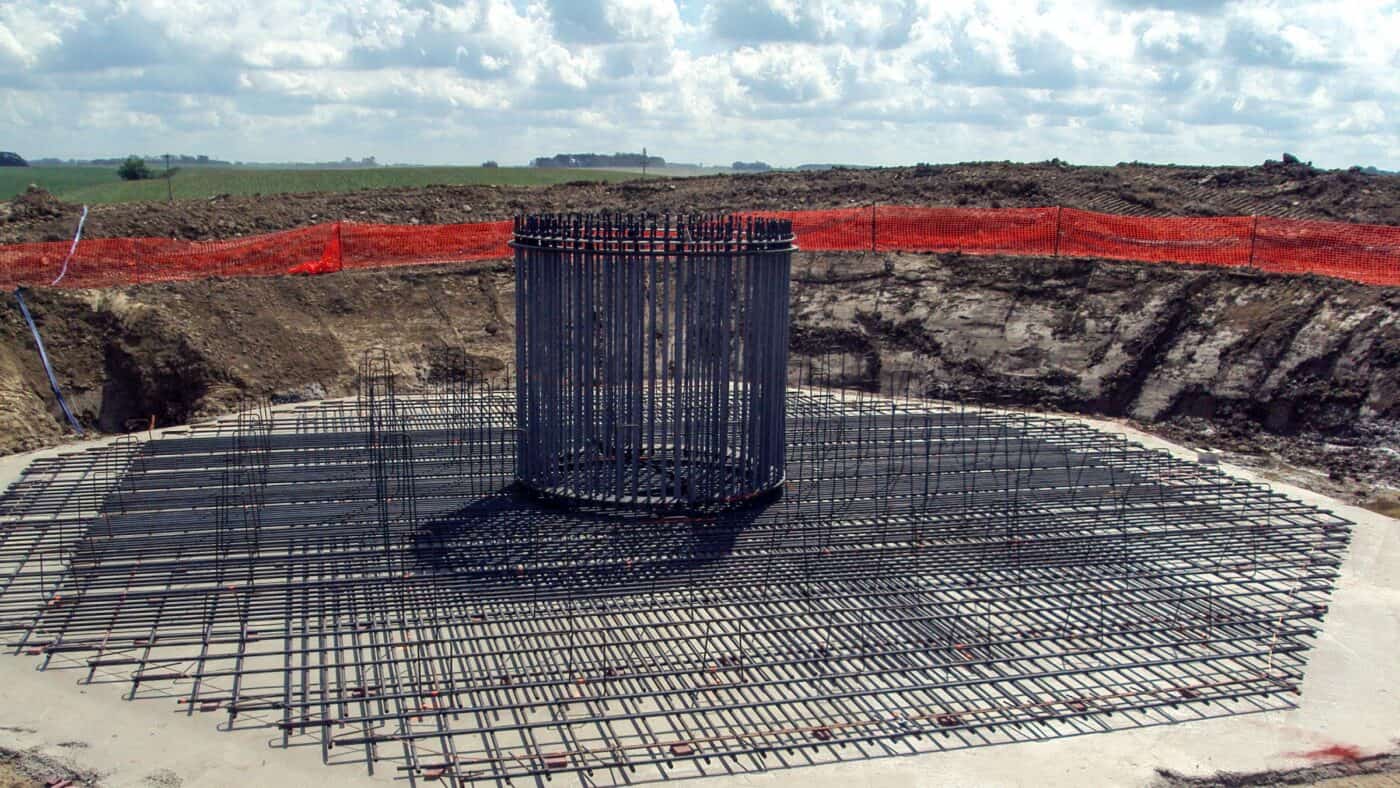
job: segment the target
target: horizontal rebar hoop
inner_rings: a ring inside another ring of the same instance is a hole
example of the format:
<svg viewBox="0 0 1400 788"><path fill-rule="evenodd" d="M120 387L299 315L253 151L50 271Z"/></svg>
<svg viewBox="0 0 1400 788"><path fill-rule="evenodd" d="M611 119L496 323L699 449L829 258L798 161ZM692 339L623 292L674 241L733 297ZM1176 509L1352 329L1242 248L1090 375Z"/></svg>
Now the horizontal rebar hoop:
<svg viewBox="0 0 1400 788"><path fill-rule="evenodd" d="M549 498L592 504L698 509L750 502L782 485L784 461L783 431L787 357L791 224L785 221L717 216L550 215L518 217L515 224L518 430L517 479L533 492Z"/></svg>
<svg viewBox="0 0 1400 788"><path fill-rule="evenodd" d="M513 247L615 253L633 256L640 254L683 255L727 255L746 252L789 252L795 249L791 220L746 216L700 214L679 216L640 214L542 214L519 216L515 218Z"/></svg>

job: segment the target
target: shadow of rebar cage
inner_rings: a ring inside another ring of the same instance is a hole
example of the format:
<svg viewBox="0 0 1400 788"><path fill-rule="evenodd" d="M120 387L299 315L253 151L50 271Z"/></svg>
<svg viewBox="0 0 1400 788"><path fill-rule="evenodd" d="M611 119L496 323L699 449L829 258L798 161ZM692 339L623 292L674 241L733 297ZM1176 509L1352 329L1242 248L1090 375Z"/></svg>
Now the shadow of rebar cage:
<svg viewBox="0 0 1400 788"><path fill-rule="evenodd" d="M842 360L806 360L787 381L786 478L781 497L745 509L679 514L644 509L583 511L539 506L515 486L516 416L510 369L495 378L463 365L414 392L397 391L387 354L366 355L357 398L274 410L262 406L178 433L36 460L0 501L0 627L10 648L94 683L124 684L131 698L163 698L185 714L221 714L227 728L274 728L285 746L317 746L328 763L355 761L415 782L521 779L578 772L585 781L619 783L755 770L1078 734L1287 707L1293 703L1350 531L1348 522L1265 489L1067 421L1026 413L980 410L908 386L879 393L831 385L852 379Z"/></svg>

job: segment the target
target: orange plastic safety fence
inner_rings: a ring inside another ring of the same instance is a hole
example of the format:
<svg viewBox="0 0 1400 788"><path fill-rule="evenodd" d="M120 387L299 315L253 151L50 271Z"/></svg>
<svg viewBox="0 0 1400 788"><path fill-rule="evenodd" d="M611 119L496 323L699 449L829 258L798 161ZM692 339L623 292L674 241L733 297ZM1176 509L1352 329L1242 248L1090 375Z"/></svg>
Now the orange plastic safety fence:
<svg viewBox="0 0 1400 788"><path fill-rule="evenodd" d="M62 274L59 287L89 288L224 276L281 275L299 263L321 258L335 225L320 225L296 230L220 241L191 242L154 238L125 238L84 240L79 243L65 271L64 262L71 244L63 242L0 246L0 283L9 288L20 285L49 285Z"/></svg>
<svg viewBox="0 0 1400 788"><path fill-rule="evenodd" d="M1257 218L1254 238L1253 266L1267 271L1285 273L1313 273L1381 285L1400 285L1400 226L1359 225L1316 221L1276 219L1262 216Z"/></svg>
<svg viewBox="0 0 1400 788"><path fill-rule="evenodd" d="M1167 261L1232 266L1248 265L1252 219L1248 217L1135 217L1103 214L1064 208L1059 217L1058 255L1146 261Z"/></svg>
<svg viewBox="0 0 1400 788"><path fill-rule="evenodd" d="M815 251L895 251L1088 257L1254 267L1284 273L1313 273L1384 285L1400 285L1400 227L1249 217L1127 217L1063 208L974 209L902 206L863 206L843 209L752 213L791 219L799 248ZM337 223L223 241L187 242L164 239L94 239L80 242L64 270L69 242L0 245L0 287L50 284L64 272L58 286L87 288L211 277L326 273L344 269L496 259L508 257L512 222L497 221L450 225L388 225Z"/></svg>
<svg viewBox="0 0 1400 788"><path fill-rule="evenodd" d="M877 251L949 251L978 254L1050 255L1054 253L1056 208L979 209L879 206L872 209Z"/></svg>
<svg viewBox="0 0 1400 788"><path fill-rule="evenodd" d="M802 211L754 212L745 215L791 219L799 248L816 251L955 251L976 254L1009 254L1048 255L1053 253L1056 208L1002 209L976 209L899 206L867 206L857 208Z"/></svg>
<svg viewBox="0 0 1400 788"><path fill-rule="evenodd" d="M346 268L371 268L388 266L497 259L510 256L512 221L489 222L447 225L391 225L346 223L342 224L343 260Z"/></svg>
<svg viewBox="0 0 1400 788"><path fill-rule="evenodd" d="M786 219L792 221L799 248L804 249L830 251L852 251L871 250L873 241L870 207L857 208L799 211L762 211L742 212L742 216Z"/></svg>

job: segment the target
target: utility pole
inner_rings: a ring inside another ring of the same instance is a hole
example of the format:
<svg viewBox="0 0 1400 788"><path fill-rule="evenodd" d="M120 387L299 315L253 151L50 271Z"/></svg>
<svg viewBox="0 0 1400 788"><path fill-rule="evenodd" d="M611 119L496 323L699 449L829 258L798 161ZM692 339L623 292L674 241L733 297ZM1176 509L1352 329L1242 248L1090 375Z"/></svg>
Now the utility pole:
<svg viewBox="0 0 1400 788"><path fill-rule="evenodd" d="M643 180L646 176L647 156L647 150L644 145L642 155L643 153L642 168L642 176Z"/></svg>
<svg viewBox="0 0 1400 788"><path fill-rule="evenodd" d="M167 182L167 198L168 203L173 203L173 186L171 180L170 163L171 155L167 153L168 154L164 154L165 166L165 179Z"/></svg>

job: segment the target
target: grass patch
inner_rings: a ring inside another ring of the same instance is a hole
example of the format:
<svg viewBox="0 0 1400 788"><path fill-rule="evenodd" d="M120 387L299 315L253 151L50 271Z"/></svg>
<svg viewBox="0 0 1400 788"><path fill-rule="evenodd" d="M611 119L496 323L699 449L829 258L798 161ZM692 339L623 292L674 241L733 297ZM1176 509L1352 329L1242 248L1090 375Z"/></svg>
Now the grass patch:
<svg viewBox="0 0 1400 788"><path fill-rule="evenodd" d="M24 191L31 183L35 184L56 195L96 186L122 183L113 167L63 166L35 166L31 167L0 167L0 199L7 200Z"/></svg>
<svg viewBox="0 0 1400 788"><path fill-rule="evenodd" d="M205 199L219 195L243 196L268 194L353 191L357 190L438 185L544 185L575 181L595 181L614 182L639 178L638 174L611 170L508 167L494 168L470 167L424 167L310 170L190 167L179 169L171 179L175 199ZM0 198L7 199L23 191L29 183L36 183L67 202L91 204L166 200L167 192L166 180L121 181L112 167L60 167L0 168Z"/></svg>

